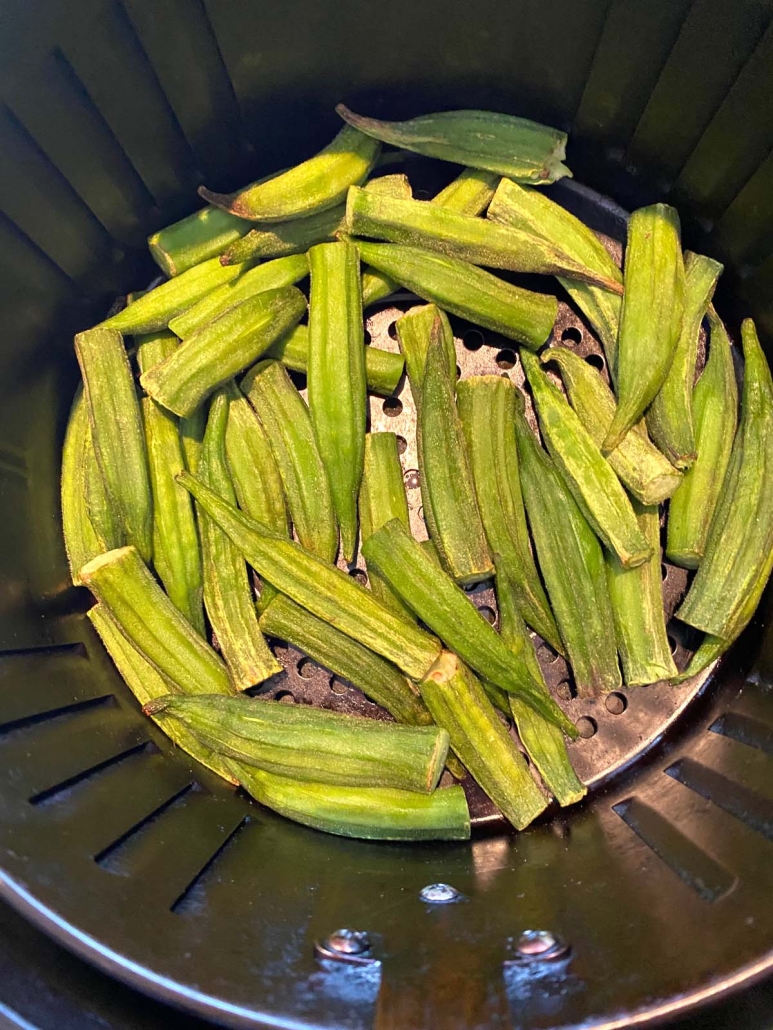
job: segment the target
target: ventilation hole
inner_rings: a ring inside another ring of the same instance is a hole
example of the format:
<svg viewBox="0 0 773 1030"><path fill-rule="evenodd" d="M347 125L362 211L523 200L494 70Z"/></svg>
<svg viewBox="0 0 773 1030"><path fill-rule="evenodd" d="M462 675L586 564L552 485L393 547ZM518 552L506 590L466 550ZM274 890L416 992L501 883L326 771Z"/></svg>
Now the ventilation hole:
<svg viewBox="0 0 773 1030"><path fill-rule="evenodd" d="M39 805L59 795L74 786L138 753L145 752L149 754L158 749L148 741L143 741L84 770L51 787L30 796L29 803L33 805Z"/></svg>
<svg viewBox="0 0 773 1030"><path fill-rule="evenodd" d="M420 474L418 469L408 469L404 474L404 481L406 489L415 489L419 487L420 483Z"/></svg>
<svg viewBox="0 0 773 1030"><path fill-rule="evenodd" d="M408 444L406 439L401 435L397 435L396 440L397 444L398 454L401 455L405 453L407 449Z"/></svg>
<svg viewBox="0 0 773 1030"><path fill-rule="evenodd" d="M302 658L297 665L297 671L299 676L304 679L311 679L314 675L318 667L314 661L308 658ZM280 699L280 695L277 695L277 699Z"/></svg>
<svg viewBox="0 0 773 1030"><path fill-rule="evenodd" d="M463 345L468 351L476 351L481 348L484 342L484 335L478 330L473 329L465 332L462 339Z"/></svg>
<svg viewBox="0 0 773 1030"><path fill-rule="evenodd" d="M398 399L400 398L390 397L383 401L382 407L383 413L389 417L397 417L402 413L403 407L402 402Z"/></svg>
<svg viewBox="0 0 773 1030"><path fill-rule="evenodd" d="M559 699L567 701L572 700L572 693L571 686L568 680L561 680L556 687L556 694Z"/></svg>
<svg viewBox="0 0 773 1030"><path fill-rule="evenodd" d="M349 575L350 577L363 586L367 584L367 575L365 571L361 569L356 568L349 570Z"/></svg>
<svg viewBox="0 0 773 1030"><path fill-rule="evenodd" d="M614 692L607 695L605 699L605 707L610 714L619 715L624 713L628 704L627 699L624 694L618 692Z"/></svg>
<svg viewBox="0 0 773 1030"><path fill-rule="evenodd" d="M286 369L288 376L295 387L300 393L307 388L307 377L304 372L300 372L290 369Z"/></svg>
<svg viewBox="0 0 773 1030"><path fill-rule="evenodd" d="M461 378L462 374L462 369L457 363L456 368L456 375L457 379Z"/></svg>
<svg viewBox="0 0 773 1030"><path fill-rule="evenodd" d="M430 200L430 194L427 190L423 189L417 189L414 193L414 198L418 200Z"/></svg>
<svg viewBox="0 0 773 1030"><path fill-rule="evenodd" d="M599 354L591 354L585 359L588 364L599 371L603 371L605 366L604 360Z"/></svg>
<svg viewBox="0 0 773 1030"><path fill-rule="evenodd" d="M334 676L330 682L330 688L333 693L337 695L345 695L348 691L348 687L344 681L337 676Z"/></svg>
<svg viewBox="0 0 773 1030"><path fill-rule="evenodd" d="M13 731L64 716L74 715L100 705L112 705L116 702L114 694L109 694L72 703L43 712L38 712L25 716L19 716L1 724L0 727L0 735L4 735Z"/></svg>
<svg viewBox="0 0 773 1030"><path fill-rule="evenodd" d="M490 606L484 605L478 608L478 610L483 617L488 622L493 625L496 620L496 614Z"/></svg>
<svg viewBox="0 0 773 1030"><path fill-rule="evenodd" d="M421 521L425 521L424 512L423 506L421 507L420 507L418 511L418 515Z"/></svg>
<svg viewBox="0 0 773 1030"><path fill-rule="evenodd" d="M672 656L676 653L678 646L677 640L672 636L668 634L668 642L669 646Z"/></svg>
<svg viewBox="0 0 773 1030"><path fill-rule="evenodd" d="M561 339L562 342L572 345L578 345L582 340L582 331L576 327L569 327L562 332Z"/></svg>
<svg viewBox="0 0 773 1030"><path fill-rule="evenodd" d="M371 332L366 328L363 330L364 342L364 346L370 346L372 342Z"/></svg>
<svg viewBox="0 0 773 1030"><path fill-rule="evenodd" d="M667 578L669 573L669 567L665 563L661 563L661 569L662 579L664 582Z"/></svg>
<svg viewBox="0 0 773 1030"><path fill-rule="evenodd" d="M279 691L275 696L275 700L281 703L287 704L291 704L295 703L295 699L292 693L288 691Z"/></svg>
<svg viewBox="0 0 773 1030"><path fill-rule="evenodd" d="M191 790L193 783L188 783L153 810L144 818L97 853L94 857L94 861L99 865L104 865L106 861L118 848L127 843L136 834Z"/></svg>
<svg viewBox="0 0 773 1030"><path fill-rule="evenodd" d="M558 653L548 644L544 642L539 647L537 651L537 657L540 662L547 664L552 664L558 660Z"/></svg>
<svg viewBox="0 0 773 1030"><path fill-rule="evenodd" d="M497 366L501 369L511 369L515 366L516 358L515 352L510 349L503 349L497 354L495 359Z"/></svg>
<svg viewBox="0 0 773 1030"><path fill-rule="evenodd" d="M585 716L577 720L576 727L581 738L586 739L592 738L597 733L597 723L593 718Z"/></svg>
<svg viewBox="0 0 773 1030"><path fill-rule="evenodd" d="M398 340L396 324L396 320L389 323L387 330L388 336L393 340Z"/></svg>
<svg viewBox="0 0 773 1030"><path fill-rule="evenodd" d="M233 843L237 835L249 823L249 817L245 817L237 825L213 854L170 907L171 912L177 915L183 915L197 911L204 902L206 882L214 864Z"/></svg>
<svg viewBox="0 0 773 1030"><path fill-rule="evenodd" d="M465 593L471 594L478 589L479 584L465 584L461 586Z"/></svg>

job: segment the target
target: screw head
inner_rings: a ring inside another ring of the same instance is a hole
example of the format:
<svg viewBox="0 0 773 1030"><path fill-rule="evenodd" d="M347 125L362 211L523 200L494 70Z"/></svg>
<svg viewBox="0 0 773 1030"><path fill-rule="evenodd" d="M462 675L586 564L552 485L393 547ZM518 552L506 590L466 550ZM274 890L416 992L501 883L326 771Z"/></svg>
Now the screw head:
<svg viewBox="0 0 773 1030"><path fill-rule="evenodd" d="M527 961L539 961L554 960L565 956L569 950L567 945L551 932L546 930L527 930L522 933L518 940L516 947L518 958Z"/></svg>
<svg viewBox="0 0 773 1030"><path fill-rule="evenodd" d="M361 955L370 950L370 939L367 932L343 928L336 931L329 936L325 943L330 950L343 955Z"/></svg>
<svg viewBox="0 0 773 1030"><path fill-rule="evenodd" d="M443 883L435 883L426 886L420 891L419 896L423 902L435 904L445 904L457 901L461 896L459 891L451 885Z"/></svg>

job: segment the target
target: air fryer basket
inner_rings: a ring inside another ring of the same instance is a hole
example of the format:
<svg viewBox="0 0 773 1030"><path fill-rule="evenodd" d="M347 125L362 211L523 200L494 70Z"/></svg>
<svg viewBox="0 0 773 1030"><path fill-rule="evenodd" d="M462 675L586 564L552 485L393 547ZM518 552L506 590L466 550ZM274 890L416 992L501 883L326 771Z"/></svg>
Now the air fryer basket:
<svg viewBox="0 0 773 1030"><path fill-rule="evenodd" d="M143 246L146 234L192 210L200 181L224 190L309 155L336 131L335 102L387 118L458 106L487 107L538 118L571 130L569 162L579 181L629 207L666 197L680 208L686 244L726 261L727 270L717 302L725 315L754 314L767 343L773 330L773 32L770 2L713 0L530 0L380 4L286 0L13 0L3 4L0 71L0 733L0 883L4 896L68 947L146 992L230 1025L365 1029L625 1027L670 1015L763 976L773 964L771 740L773 736L773 639L767 602L715 675L698 684L633 690L611 705L567 702L593 733L572 747L582 776L596 784L587 802L515 836L486 825L470 845L379 845L326 837L262 811L187 761L142 717L83 616L84 594L68 586L58 514L59 449L76 378L70 336L99 318L112 298L156 274ZM354 708L366 702L318 670L308 677L288 648L288 677L275 689ZM603 232L620 237L620 209L574 183L562 186L565 202ZM508 349L489 337L483 347L457 323L463 370L510 371ZM564 306L554 336L587 355L599 350L574 313ZM328 937L343 926L369 934L369 950L333 962ZM517 943L526 930L546 930L562 943L548 958L523 955ZM421 888L437 881L461 893L451 905L422 900ZM395 311L387 305L370 318L371 336L386 343ZM373 422L400 431L411 419L402 415L374 405ZM667 569L667 595L674 601L683 582Z"/></svg>

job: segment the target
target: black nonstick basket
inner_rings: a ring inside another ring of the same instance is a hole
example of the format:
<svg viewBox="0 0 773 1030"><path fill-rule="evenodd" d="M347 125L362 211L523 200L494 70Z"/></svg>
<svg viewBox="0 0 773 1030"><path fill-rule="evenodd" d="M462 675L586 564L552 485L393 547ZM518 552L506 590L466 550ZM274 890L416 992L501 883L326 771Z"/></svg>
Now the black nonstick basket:
<svg viewBox="0 0 773 1030"><path fill-rule="evenodd" d="M0 16L0 891L15 907L76 953L147 993L228 1026L400 1030L620 1028L662 1020L761 978L773 967L773 636L768 601L715 673L677 688L658 685L587 702L568 697L565 666L543 654L550 685L583 730L571 754L591 789L586 803L546 818L522 835L509 834L480 807L473 842L459 845L377 845L326 836L274 817L175 752L139 710L85 619L88 595L69 586L60 528L58 478L63 429L77 378L71 335L101 319L114 297L153 279L145 236L194 209L199 182L224 191L310 155L333 137L337 101L375 116L400 118L438 109L478 106L532 117L568 129L574 182L560 185L561 201L610 238L622 239L625 209L663 198L680 208L686 245L726 262L717 304L732 326L739 313L754 315L766 343L773 339L773 8L768 0L500 0L385 0L4 0ZM361 695L288 648L280 649L287 671L272 691L354 712L369 707ZM517 374L514 356L503 341L456 322L461 370ZM420 524L408 393L371 405L372 424L405 437L403 460L415 524ZM573 310L563 304L552 340L600 362L596 341ZM400 299L373 310L367 326L373 343L389 347ZM680 571L664 565L666 598L673 607L685 585ZM679 665L694 642L672 630ZM491 596L481 589L472 599L496 618Z"/></svg>

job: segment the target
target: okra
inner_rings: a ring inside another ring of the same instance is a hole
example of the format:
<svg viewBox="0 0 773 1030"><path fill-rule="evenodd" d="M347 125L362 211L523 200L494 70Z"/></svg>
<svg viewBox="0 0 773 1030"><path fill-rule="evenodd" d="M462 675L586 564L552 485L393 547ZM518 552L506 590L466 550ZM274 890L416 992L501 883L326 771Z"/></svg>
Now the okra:
<svg viewBox="0 0 773 1030"><path fill-rule="evenodd" d="M252 223L213 207L208 206L147 237L148 245L152 256L156 263L167 276L174 277L207 260L217 257L229 246L234 243L250 230Z"/></svg>
<svg viewBox="0 0 773 1030"><path fill-rule="evenodd" d="M288 642L304 652L315 661L361 690L372 700L390 712L398 722L416 725L428 725L432 720L416 689L397 668L364 646L302 608L287 597L278 594L267 606L260 617L261 628L268 635Z"/></svg>
<svg viewBox="0 0 773 1030"><path fill-rule="evenodd" d="M726 476L709 532L704 556L685 600L677 613L678 618L707 633L730 640L739 634L755 610L773 565L773 384L769 367L759 342L753 321L747 318L741 326L745 366L740 419Z"/></svg>
<svg viewBox="0 0 773 1030"><path fill-rule="evenodd" d="M697 455L693 423L692 401L700 328L723 266L710 258L687 251L684 263L684 301L681 328L672 363L663 385L651 404L646 416L647 425L650 435L663 454L679 469L690 468Z"/></svg>
<svg viewBox="0 0 773 1030"><path fill-rule="evenodd" d="M267 581L302 607L398 666L413 680L420 680L439 654L439 645L433 637L386 609L373 595L350 576L309 552L294 542L270 533L253 520L239 512L194 477L184 472L179 479L196 499L229 535L252 567Z"/></svg>
<svg viewBox="0 0 773 1030"><path fill-rule="evenodd" d="M622 287L617 279L606 277L578 262L543 237L502 224L454 212L434 203L390 197L351 186L347 199L346 230L353 235L369 237L404 245L420 247L445 255L456 257L472 264L518 272L574 277L621 293Z"/></svg>
<svg viewBox="0 0 773 1030"><path fill-rule="evenodd" d="M279 289L265 291L229 309L188 338L168 359L141 377L141 382L146 391L162 405L180 416L189 416L218 387L251 364L276 340L295 325L306 310L306 299L296 287L289 286Z"/></svg>
<svg viewBox="0 0 773 1030"><path fill-rule="evenodd" d="M203 590L206 611L237 690L245 690L282 671L282 667L268 647L259 626L245 560L227 534L205 511L198 508L204 573ZM227 392L220 390L213 396L199 463L198 475L205 484L230 504L236 505L236 495L230 478L226 457L226 429L229 417L229 402Z"/></svg>
<svg viewBox="0 0 773 1030"><path fill-rule="evenodd" d="M619 688L621 683L615 644L615 627L608 590L602 548L557 467L540 445L525 418L521 394L516 399L516 436L518 448L521 487L539 566L567 655L571 664L579 697L584 697Z"/></svg>
<svg viewBox="0 0 773 1030"><path fill-rule="evenodd" d="M453 384L456 380L456 353L453 333L446 314L433 303L412 308L396 320L395 327L400 348L404 357L406 371L417 414L421 406L421 392L427 357L433 328L439 320L439 335L443 348L447 373Z"/></svg>
<svg viewBox="0 0 773 1030"><path fill-rule="evenodd" d="M367 392L359 262L358 251L350 244L339 242L319 245L309 251L310 267L308 405L320 455L327 473L334 509L340 527L342 555L347 562L352 562L356 554L358 525L357 503L363 468L367 413Z"/></svg>
<svg viewBox="0 0 773 1030"><path fill-rule="evenodd" d="M359 498L359 508L361 539L363 544L377 529L393 518L399 519L405 528L409 529L409 514L402 469L399 457L396 434L380 432L366 435L364 469ZM409 619L414 619L411 611L376 570L368 568L371 592L382 604L397 614Z"/></svg>
<svg viewBox="0 0 773 1030"><path fill-rule="evenodd" d="M422 695L436 722L447 730L453 749L481 787L512 825L521 831L547 808L547 801L529 772L528 766L488 699L479 681L454 654L444 651L420 684Z"/></svg>
<svg viewBox="0 0 773 1030"><path fill-rule="evenodd" d="M572 173L563 163L567 137L565 132L525 119L486 111L464 110L433 113L402 122L387 122L358 115L340 103L335 110L349 124L378 140L427 156L493 172L535 185L550 183Z"/></svg>
<svg viewBox="0 0 773 1030"><path fill-rule="evenodd" d="M142 407L153 500L153 563L169 597L196 630L203 636L206 632L202 602L203 579L199 537L190 495L175 481L175 476L186 466L177 418L157 404L152 398L143 397ZM138 339L137 358L141 372L145 372L171 355L179 344L173 334L162 332Z"/></svg>
<svg viewBox="0 0 773 1030"><path fill-rule="evenodd" d="M685 669L671 680L672 684L678 684L686 681L697 675L718 659L727 651L734 641L725 639L705 633L700 645L691 658Z"/></svg>
<svg viewBox="0 0 773 1030"><path fill-rule="evenodd" d="M171 320L169 327L173 333L184 340L225 311L244 300L264 291L297 284L308 275L308 260L305 254L282 257L250 269L237 279L218 287L189 309Z"/></svg>
<svg viewBox="0 0 773 1030"><path fill-rule="evenodd" d="M307 550L327 562L333 562L337 551L338 536L329 482L318 448L308 409L280 363L266 360L250 370L242 383L242 389L252 403L266 432L282 482L291 521L300 544Z"/></svg>
<svg viewBox="0 0 773 1030"><path fill-rule="evenodd" d="M497 556L497 576L507 574L517 609L523 619L558 652L562 651L563 645L533 558L520 484L517 449L513 427L516 405L516 388L511 380L497 376L481 376L460 381L457 388L457 406L466 441L480 513L491 553Z"/></svg>
<svg viewBox="0 0 773 1030"><path fill-rule="evenodd" d="M102 551L125 545L126 541L125 534L118 511L107 491L103 475L97 460L90 427L84 444L84 499L89 519L98 537L104 544Z"/></svg>
<svg viewBox="0 0 773 1030"><path fill-rule="evenodd" d="M602 447L604 454L614 450L629 430L636 425L661 388L672 364L681 330L684 292L684 271L680 240L680 224L677 212L666 204L656 204L633 212L628 223L624 276L624 295L622 304L615 369L618 399L618 406Z"/></svg>
<svg viewBox="0 0 773 1030"><path fill-rule="evenodd" d="M342 787L280 777L255 768L231 764L231 770L244 788L260 803L286 817L304 825L335 835L373 840L468 840L470 836L470 819L465 793L460 785L437 790L430 795L386 788Z"/></svg>
<svg viewBox="0 0 773 1030"><path fill-rule="evenodd" d="M361 291L363 308L368 304L384 298L394 292L396 286L389 277L378 272L374 269L366 268L362 270L361 283ZM412 189L407 176L400 174L395 174L372 179L364 185L365 190L402 199L412 199Z"/></svg>
<svg viewBox="0 0 773 1030"><path fill-rule="evenodd" d="M356 129L346 125L330 144L313 157L281 174L231 195L214 193L203 187L199 189L200 196L209 203L238 217L257 222L292 220L323 211L335 206L344 199L349 185L362 183L373 168L380 153L380 144Z"/></svg>
<svg viewBox="0 0 773 1030"><path fill-rule="evenodd" d="M102 323L100 327L115 329L125 334L147 333L166 328L174 317L190 308L206 295L222 285L239 277L251 265L247 262L222 267L219 258L211 258L145 293L125 308Z"/></svg>
<svg viewBox="0 0 773 1030"><path fill-rule="evenodd" d="M121 334L114 329L96 328L75 336L75 348L82 375L94 449L108 495L115 507L129 543L135 545L144 559L149 561L152 551L153 513L147 455L141 411Z"/></svg>
<svg viewBox="0 0 773 1030"><path fill-rule="evenodd" d="M459 259L400 244L376 243L358 240L356 244L362 259L427 301L435 303L444 310L515 340L535 350L542 346L550 334L557 312L557 301L552 297L534 293L512 285L486 271Z"/></svg>
<svg viewBox="0 0 773 1030"><path fill-rule="evenodd" d="M103 541L96 531L89 515L86 499L86 481L89 452L92 448L87 406L80 387L72 406L66 432L62 456L61 485L61 508L65 548L73 584L81 585L79 569L94 557L107 549Z"/></svg>
<svg viewBox="0 0 773 1030"><path fill-rule="evenodd" d="M738 393L730 342L721 320L710 305L709 310L710 339L708 359L693 394L692 404L695 428L697 459L686 473L682 484L671 499L668 512L666 555L673 562L686 568L697 568L702 560L711 522L728 466L737 424Z"/></svg>
<svg viewBox="0 0 773 1030"><path fill-rule="evenodd" d="M220 257L220 264L230 266L249 261L263 260L306 252L311 246L334 239L338 231L342 228L345 215L345 205L340 206L291 221L268 224L253 229L242 238L235 241Z"/></svg>
<svg viewBox="0 0 773 1030"><path fill-rule="evenodd" d="M457 586L410 535L398 520L394 519L377 530L363 545L363 554L368 562L374 564L424 623L458 654L461 659L483 677L509 693L517 695L571 736L577 735L574 726L552 700L546 696L528 666L524 656L507 647L499 635Z"/></svg>
<svg viewBox="0 0 773 1030"><path fill-rule="evenodd" d="M411 726L336 713L317 708L247 697L187 696L168 694L146 706L146 711L157 718L162 726L171 720L180 722L215 752L279 775L342 786L383 787L429 793L433 791L442 772L449 744L448 732L436 726Z"/></svg>
<svg viewBox="0 0 773 1030"><path fill-rule="evenodd" d="M642 564L650 557L652 550L639 525L629 499L615 473L559 389L549 380L536 356L522 351L521 358L533 395L542 435L551 456L563 475L583 514L609 550L615 554L626 569Z"/></svg>
<svg viewBox="0 0 773 1030"><path fill-rule="evenodd" d="M619 446L607 456L608 462L620 480L632 495L644 505L658 505L677 491L682 481L682 476L650 441L644 424L640 424L635 430L624 436ZM601 446L614 416L616 405L613 393L596 370L583 358L563 347L552 347L544 352L541 359L543 363L554 362L558 365L570 403L581 423L597 447Z"/></svg>
<svg viewBox="0 0 773 1030"><path fill-rule="evenodd" d="M487 217L493 221L541 236L559 249L576 262L598 274L602 279L615 283L618 287L615 291L586 282L559 276L559 281L571 298L588 317L602 342L610 369L614 375L621 300L619 294L622 277L610 254L595 234L578 219L548 197L538 191L522 186L508 179L502 179L488 210Z"/></svg>
<svg viewBox="0 0 773 1030"><path fill-rule="evenodd" d="M522 743L548 790L562 807L573 804L585 795L586 789L573 769L561 730L514 696L510 694L509 705ZM545 694L547 690L524 622L519 610L519 594L505 567L496 554L496 591L501 637L507 645L519 649L522 645L536 675L542 682Z"/></svg>
<svg viewBox="0 0 773 1030"><path fill-rule="evenodd" d="M663 604L660 550L660 520L657 506L645 507L634 502L639 524L652 550L650 559L635 569L625 569L613 554L606 555L608 589L615 621L618 650L622 664L624 681L627 686L644 685L671 678L677 674L667 635Z"/></svg>
<svg viewBox="0 0 773 1030"><path fill-rule="evenodd" d="M190 416L179 420L181 440L185 462L185 469L193 474L196 474L208 413L207 404L198 407Z"/></svg>
<svg viewBox="0 0 773 1030"><path fill-rule="evenodd" d="M81 569L81 578L118 623L122 631L156 668L186 693L213 693L230 694L234 691L225 665L211 647L194 630L161 588L143 562L135 548L130 546L113 550L95 558Z"/></svg>

